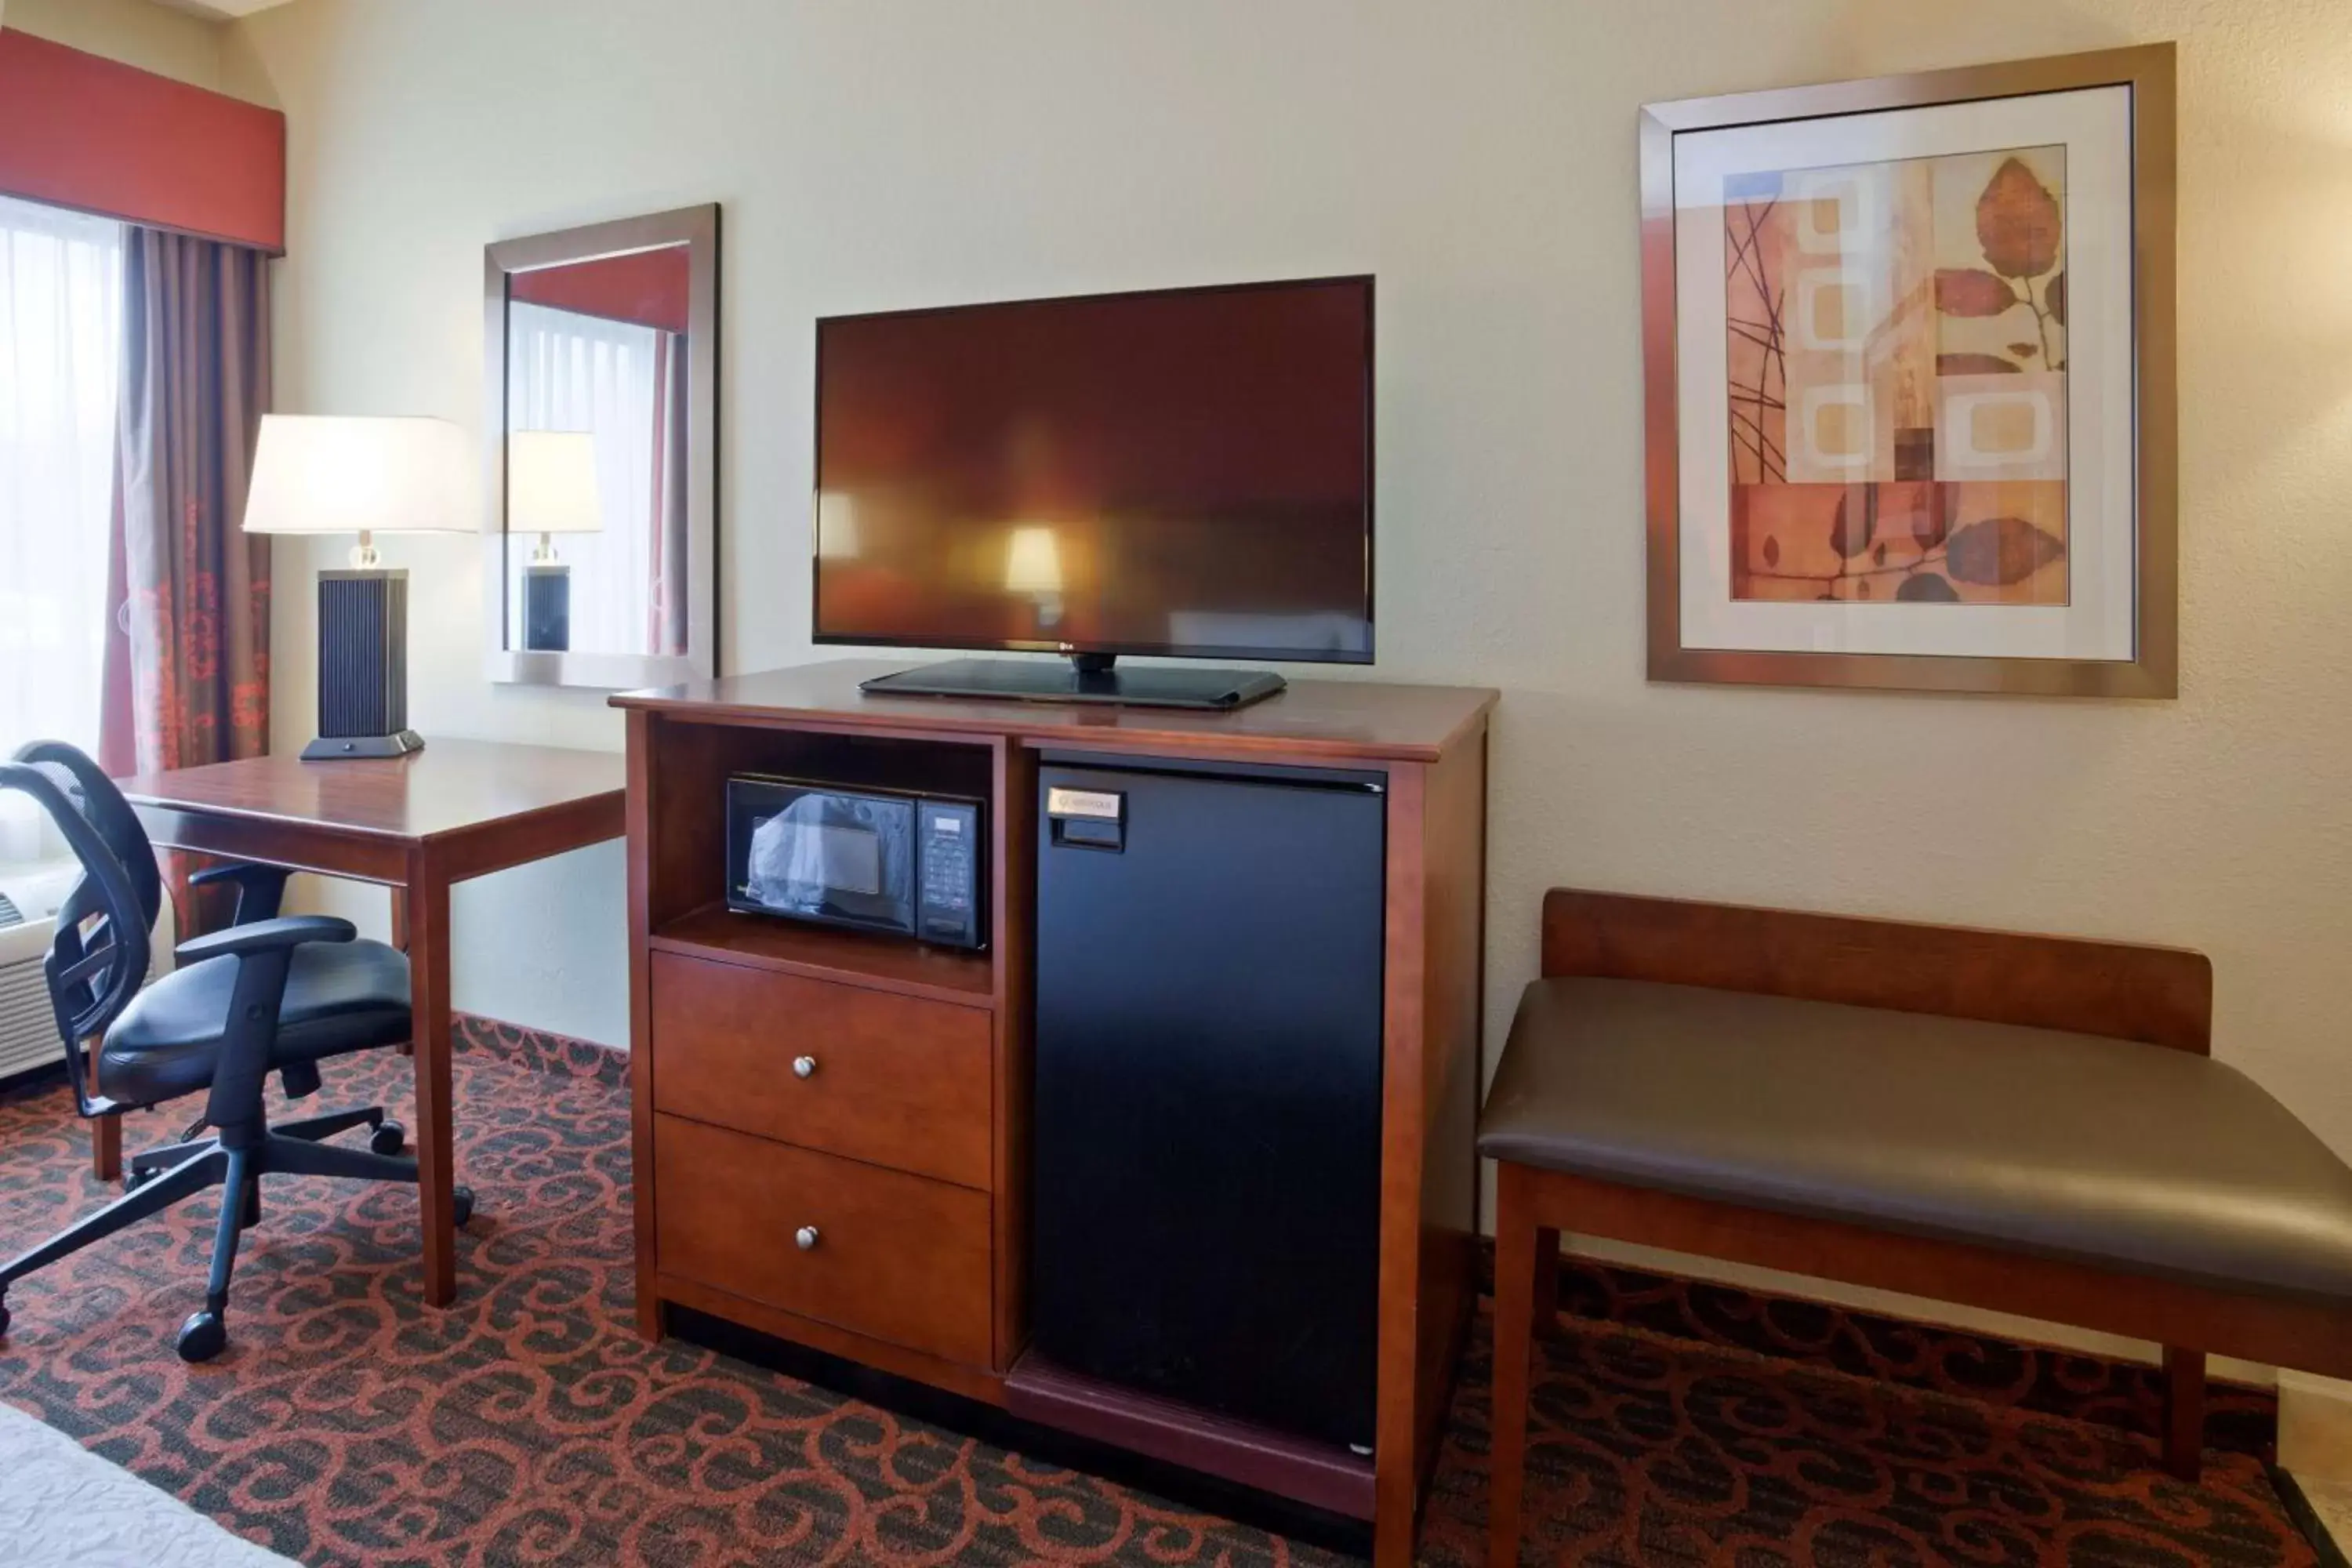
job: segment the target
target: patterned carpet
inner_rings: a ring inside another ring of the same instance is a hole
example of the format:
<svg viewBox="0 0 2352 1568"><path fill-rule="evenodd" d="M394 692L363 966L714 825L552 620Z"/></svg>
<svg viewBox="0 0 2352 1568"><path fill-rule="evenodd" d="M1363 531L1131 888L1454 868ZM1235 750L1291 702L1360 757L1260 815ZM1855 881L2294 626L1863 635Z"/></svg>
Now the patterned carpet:
<svg viewBox="0 0 2352 1568"><path fill-rule="evenodd" d="M455 1073L460 1163L481 1207L459 1244L461 1299L446 1313L418 1304L412 1194L274 1177L239 1265L226 1353L205 1368L181 1364L170 1338L200 1297L213 1208L201 1199L17 1286L0 1359L0 1394L255 1541L313 1565L871 1563L1320 1564L1347 1559L938 1429L678 1342L648 1347L633 1333L627 1089L608 1053L499 1027L470 1026ZM1549 1346L1538 1384L1526 1562L1615 1563L2302 1564L2314 1563L2257 1458L2274 1418L2266 1396L2240 1390L2218 1400L2206 1482L2185 1487L2152 1468L2154 1381L2136 1369L1626 1271L1578 1268L1564 1294L1579 1327ZM13 1250L66 1224L107 1195L86 1173L86 1136L60 1087L0 1096L0 1246ZM1423 1561L1465 1568L1482 1561L1487 1353L1483 1313L1434 1482ZM408 1101L407 1062L388 1052L334 1064L318 1105ZM150 1113L126 1130L126 1148L173 1137L172 1117Z"/></svg>

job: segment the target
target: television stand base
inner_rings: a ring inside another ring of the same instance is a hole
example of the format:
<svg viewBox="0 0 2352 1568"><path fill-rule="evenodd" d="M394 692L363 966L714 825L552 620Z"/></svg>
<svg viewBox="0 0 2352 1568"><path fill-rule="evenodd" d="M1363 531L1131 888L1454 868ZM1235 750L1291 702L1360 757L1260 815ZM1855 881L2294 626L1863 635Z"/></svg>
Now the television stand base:
<svg viewBox="0 0 2352 1568"><path fill-rule="evenodd" d="M924 665L863 681L860 689L877 695L910 695L1060 702L1090 702L1135 706L1222 710L1243 707L1282 691L1286 681L1274 671L1223 668L1112 668L1099 656L1087 656L1086 664L1009 659L957 659Z"/></svg>

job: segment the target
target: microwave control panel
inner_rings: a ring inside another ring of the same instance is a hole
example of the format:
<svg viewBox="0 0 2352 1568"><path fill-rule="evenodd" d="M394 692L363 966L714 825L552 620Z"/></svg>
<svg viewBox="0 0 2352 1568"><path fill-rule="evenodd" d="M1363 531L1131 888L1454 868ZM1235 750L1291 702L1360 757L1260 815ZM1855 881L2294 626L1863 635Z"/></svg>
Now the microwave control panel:
<svg viewBox="0 0 2352 1568"><path fill-rule="evenodd" d="M927 800L919 805L919 846L918 936L929 942L974 948L982 946L982 908L985 885L980 809L976 804Z"/></svg>

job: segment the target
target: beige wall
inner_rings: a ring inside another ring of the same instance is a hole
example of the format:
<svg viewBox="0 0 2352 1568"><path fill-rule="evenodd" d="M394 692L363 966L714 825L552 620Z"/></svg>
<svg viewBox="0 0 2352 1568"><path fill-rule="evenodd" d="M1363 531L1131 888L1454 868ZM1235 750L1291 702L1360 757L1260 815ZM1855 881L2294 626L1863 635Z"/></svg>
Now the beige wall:
<svg viewBox="0 0 2352 1568"><path fill-rule="evenodd" d="M221 89L221 49L226 29L222 25L146 0L5 0L0 25L206 89Z"/></svg>
<svg viewBox="0 0 2352 1568"><path fill-rule="evenodd" d="M282 268L281 398L289 409L479 416L481 245L500 237L713 198L726 205L724 566L728 668L771 667L806 652L811 318L825 312L1073 290L1368 269L1381 280L1379 678L1496 684L1489 1013L1497 1029L1534 964L1537 899L1553 882L2187 943L2218 966L2218 1048L2352 1154L2352 1060L2343 988L2352 939L2352 37L2341 0L1745 1L996 0L985 5L759 0L307 0L231 28L226 79L290 114L292 254ZM2182 699L2167 704L2086 703L1670 688L1644 682L1634 155L1642 101L2158 39L2180 40ZM471 890L460 907L462 1004L614 1042L625 1038L619 859L604 850ZM386 553L416 570L414 719L423 730L614 746L621 727L594 697L490 689L481 679L475 552L467 541L398 540ZM308 737L310 597L299 547L280 557L278 741Z"/></svg>

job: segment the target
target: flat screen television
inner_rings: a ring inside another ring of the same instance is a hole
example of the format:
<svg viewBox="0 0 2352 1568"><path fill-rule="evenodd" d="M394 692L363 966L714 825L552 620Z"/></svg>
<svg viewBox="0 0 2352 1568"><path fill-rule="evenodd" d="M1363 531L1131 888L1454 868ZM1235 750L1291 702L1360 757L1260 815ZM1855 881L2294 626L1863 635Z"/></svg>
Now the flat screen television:
<svg viewBox="0 0 2352 1568"><path fill-rule="evenodd" d="M962 660L894 676L882 689L1230 706L1280 686L1269 672L1111 668L1118 654L1365 663L1372 660L1372 279L1355 277L1054 299L827 318L817 322L814 639L822 644L1062 652L1072 663Z"/></svg>

